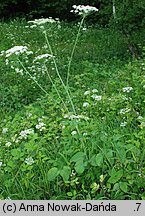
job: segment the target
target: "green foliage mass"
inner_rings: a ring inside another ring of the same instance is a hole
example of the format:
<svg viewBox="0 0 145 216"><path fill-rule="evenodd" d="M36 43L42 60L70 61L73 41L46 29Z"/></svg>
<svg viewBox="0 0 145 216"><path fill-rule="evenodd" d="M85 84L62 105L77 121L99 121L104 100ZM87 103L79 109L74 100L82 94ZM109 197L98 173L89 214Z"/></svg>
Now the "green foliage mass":
<svg viewBox="0 0 145 216"><path fill-rule="evenodd" d="M8 23L0 23L0 35L3 42L0 46L0 51L4 51L16 46L26 46L34 52L29 55L12 55L8 57L0 53L0 56L0 99L0 199L20 199L24 200L47 199L89 199L136 200L145 199L145 168L145 152L144 148L145 122L144 96L145 82L145 62L143 58L133 61L126 42L117 29L100 29L85 24L86 29L81 28L80 37L71 64L69 84L69 90L76 113L74 114L68 95L56 73L54 62L50 59L45 59L45 65L42 59L36 64L34 59L43 54L51 54L44 36L44 29L53 51L55 62L58 66L62 80L66 83L68 62L78 30L78 26L64 23L46 23L43 29L29 24L25 21L12 21ZM47 94L43 93L35 81L36 81L46 90ZM48 70L45 74L44 64ZM68 109L68 111L64 106L63 101ZM57 97L59 92L61 97ZM52 78L51 82L48 75Z"/></svg>

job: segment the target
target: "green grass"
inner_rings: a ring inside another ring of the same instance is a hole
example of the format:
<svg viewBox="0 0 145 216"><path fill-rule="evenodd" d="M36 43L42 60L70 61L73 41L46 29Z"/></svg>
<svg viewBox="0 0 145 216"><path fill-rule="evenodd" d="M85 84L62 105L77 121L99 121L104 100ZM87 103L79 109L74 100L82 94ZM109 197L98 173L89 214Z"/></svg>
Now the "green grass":
<svg viewBox="0 0 145 216"><path fill-rule="evenodd" d="M144 67L145 63L143 59L131 61L126 43L119 33L110 29L97 29L93 27L87 27L87 32L82 29L71 64L68 89L66 85L69 60L78 29L77 25L72 26L65 23L57 24L46 24L45 28L55 59L50 58L45 64L42 60L38 65L33 61L36 56L47 53L51 55L41 28L27 28L28 24L24 21L13 21L12 23L0 23L0 37L3 42L0 46L0 51L9 49L17 45L27 46L34 53L30 55L22 55L18 58L13 54L9 59L9 65L5 63L5 56L0 56L0 147L0 198L5 199L9 197L13 199L118 199L145 199L145 172L144 168L145 164L144 136L145 128L145 112L144 108L145 102L144 96L145 82ZM57 76L54 63L56 64L65 87ZM15 68L23 69L23 75L16 73ZM133 87L129 92L123 91L124 87ZM35 82L26 71L29 71ZM40 90L39 83L44 91ZM76 112L74 113L73 105Z"/></svg>

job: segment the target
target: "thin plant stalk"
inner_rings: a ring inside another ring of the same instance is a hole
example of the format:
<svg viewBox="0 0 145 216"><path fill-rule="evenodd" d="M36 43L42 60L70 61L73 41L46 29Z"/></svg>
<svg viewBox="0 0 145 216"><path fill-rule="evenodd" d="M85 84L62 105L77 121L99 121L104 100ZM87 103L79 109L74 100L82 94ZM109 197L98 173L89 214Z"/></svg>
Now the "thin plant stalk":
<svg viewBox="0 0 145 216"><path fill-rule="evenodd" d="M25 71L37 85L37 87L38 85L40 89L47 95L49 95L47 91L37 82L29 72L25 67L21 61L20 60L19 58L18 60L19 62L22 67Z"/></svg>
<svg viewBox="0 0 145 216"><path fill-rule="evenodd" d="M72 100L69 92L62 79L59 72L56 61L55 62L55 57L54 57L52 49L47 36L46 31L44 32L46 41L50 51L50 53L52 56L52 57L54 64L56 72L61 82L64 89L65 90L71 104L72 108L73 111L76 116L76 111Z"/></svg>
<svg viewBox="0 0 145 216"><path fill-rule="evenodd" d="M47 68L45 64L44 64L46 72L50 81L56 92L58 96L62 102L64 106L68 113L68 109L65 103L58 90L50 75Z"/></svg>
<svg viewBox="0 0 145 216"><path fill-rule="evenodd" d="M52 56L52 57L54 64L56 72L59 78L66 93L70 102L72 109L74 114L77 115L73 102L71 97L69 88L67 88L62 79L59 72L55 58L54 54L53 53L52 49L47 36L46 31L44 31L44 35L45 35L46 42L50 51L50 53ZM81 136L81 134L77 123L75 119L75 126L77 131L81 138ZM85 151L85 146L83 140L81 139L82 147ZM78 33L77 38L79 35ZM80 27L79 29L81 29ZM80 30L79 31L80 33ZM73 58L73 55L72 56Z"/></svg>
<svg viewBox="0 0 145 216"><path fill-rule="evenodd" d="M74 56L74 54L78 40L82 26L85 18L85 17L84 15L80 23L77 35L75 41L71 54L70 59L68 65L67 75L67 79L66 86L68 87L69 86L69 82L70 70L71 65L73 56Z"/></svg>

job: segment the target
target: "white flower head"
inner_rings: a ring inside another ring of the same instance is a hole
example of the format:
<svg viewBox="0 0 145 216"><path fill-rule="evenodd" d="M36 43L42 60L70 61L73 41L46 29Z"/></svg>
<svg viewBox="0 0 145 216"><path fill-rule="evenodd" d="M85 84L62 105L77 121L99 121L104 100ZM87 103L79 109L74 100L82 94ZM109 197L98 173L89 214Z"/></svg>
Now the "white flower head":
<svg viewBox="0 0 145 216"><path fill-rule="evenodd" d="M87 132L85 132L84 131L83 136L87 136Z"/></svg>
<svg viewBox="0 0 145 216"><path fill-rule="evenodd" d="M20 139L24 138L25 139L29 136L27 135L34 133L34 130L32 129L27 129L20 132Z"/></svg>
<svg viewBox="0 0 145 216"><path fill-rule="evenodd" d="M73 136L77 134L77 131L73 131L71 132L72 136Z"/></svg>
<svg viewBox="0 0 145 216"><path fill-rule="evenodd" d="M3 163L2 162L1 160L0 162L0 167L1 167Z"/></svg>
<svg viewBox="0 0 145 216"><path fill-rule="evenodd" d="M145 127L145 122L141 122L140 127L143 128Z"/></svg>
<svg viewBox="0 0 145 216"><path fill-rule="evenodd" d="M92 6L86 5L87 6L83 5L73 5L72 7L73 9L69 12L72 12L79 15L86 16L92 13L92 12L96 12L99 10L97 8Z"/></svg>
<svg viewBox="0 0 145 216"><path fill-rule="evenodd" d="M5 145L7 147L9 147L13 144L11 142L7 142Z"/></svg>
<svg viewBox="0 0 145 216"><path fill-rule="evenodd" d="M122 122L120 125L121 127L125 127L127 124L127 122Z"/></svg>
<svg viewBox="0 0 145 216"><path fill-rule="evenodd" d="M88 107L89 105L89 103L88 102L84 102L83 105L83 107Z"/></svg>
<svg viewBox="0 0 145 216"><path fill-rule="evenodd" d="M91 97L96 100L99 101L102 99L102 96L100 96L95 94L94 93Z"/></svg>
<svg viewBox="0 0 145 216"><path fill-rule="evenodd" d="M121 114L125 114L131 111L131 109L129 108L125 108L121 109L119 113Z"/></svg>
<svg viewBox="0 0 145 216"><path fill-rule="evenodd" d="M64 118L67 118L71 120L74 119L81 120L82 119L87 121L88 119L89 121L89 117L82 115L66 114L65 113Z"/></svg>
<svg viewBox="0 0 145 216"><path fill-rule="evenodd" d="M48 18L44 18L36 19L33 21L28 21L28 23L31 23L35 25L40 26L44 25L46 23L57 23L55 22L59 23L59 21L60 23L59 18L52 19L54 18L50 17Z"/></svg>
<svg viewBox="0 0 145 216"><path fill-rule="evenodd" d="M127 92L128 93L134 89L131 87L125 87L121 90L124 92Z"/></svg>
<svg viewBox="0 0 145 216"><path fill-rule="evenodd" d="M34 162L33 158L31 157L25 159L25 163L28 165L32 165Z"/></svg>
<svg viewBox="0 0 145 216"><path fill-rule="evenodd" d="M33 62L35 62L43 59L47 60L46 59L54 57L53 55L49 54L43 54L41 55L40 55L34 58Z"/></svg>
<svg viewBox="0 0 145 216"><path fill-rule="evenodd" d="M97 93L99 91L97 89L93 89L92 92L93 93Z"/></svg>
<svg viewBox="0 0 145 216"><path fill-rule="evenodd" d="M42 122L40 122L35 126L37 130L38 129L41 131L46 129L45 125L46 127L46 124Z"/></svg>
<svg viewBox="0 0 145 216"><path fill-rule="evenodd" d="M28 47L26 46L15 46L11 48L6 51L5 50L6 58L7 58L12 55L14 54L19 55L27 52L28 51Z"/></svg>
<svg viewBox="0 0 145 216"><path fill-rule="evenodd" d="M139 115L137 119L141 121L142 119L143 121L143 117Z"/></svg>
<svg viewBox="0 0 145 216"><path fill-rule="evenodd" d="M4 134L8 132L8 128L3 128L2 133L3 134Z"/></svg>
<svg viewBox="0 0 145 216"><path fill-rule="evenodd" d="M85 90L84 95L89 95L91 93L88 89L88 91L86 91Z"/></svg>

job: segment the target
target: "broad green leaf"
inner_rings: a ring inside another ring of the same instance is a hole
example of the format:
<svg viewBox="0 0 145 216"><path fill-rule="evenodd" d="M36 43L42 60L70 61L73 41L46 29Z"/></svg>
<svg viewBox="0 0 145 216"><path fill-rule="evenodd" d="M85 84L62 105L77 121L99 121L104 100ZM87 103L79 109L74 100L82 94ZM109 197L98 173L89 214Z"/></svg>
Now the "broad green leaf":
<svg viewBox="0 0 145 216"><path fill-rule="evenodd" d="M115 146L117 151L117 155L119 159L121 162L122 163L124 163L126 160L126 152L124 148L122 148L122 143L116 143L116 145Z"/></svg>
<svg viewBox="0 0 145 216"><path fill-rule="evenodd" d="M47 174L47 179L48 181L52 181L58 176L59 172L57 168L55 167L54 167L50 169Z"/></svg>
<svg viewBox="0 0 145 216"><path fill-rule="evenodd" d="M112 174L111 176L108 180L108 182L114 184L120 180L123 175L123 170L118 170L120 171L112 172Z"/></svg>
<svg viewBox="0 0 145 216"><path fill-rule="evenodd" d="M90 160L91 165L94 166L102 166L103 164L103 157L102 153L98 153L97 155L93 155L91 159Z"/></svg>
<svg viewBox="0 0 145 216"><path fill-rule="evenodd" d="M16 165L14 161L13 159L13 161L11 160L9 161L8 161L7 165L11 167L12 168L14 168Z"/></svg>
<svg viewBox="0 0 145 216"><path fill-rule="evenodd" d="M76 162L80 160L82 158L84 158L85 154L84 152L78 152L74 155L73 156L70 160L70 162Z"/></svg>
<svg viewBox="0 0 145 216"><path fill-rule="evenodd" d="M96 163L96 155L93 155L90 160L91 161L89 161L92 166L97 166Z"/></svg>
<svg viewBox="0 0 145 216"><path fill-rule="evenodd" d="M98 153L96 156L96 165L98 166L102 166L103 164L103 157L102 153Z"/></svg>
<svg viewBox="0 0 145 216"><path fill-rule="evenodd" d="M73 196L72 192L67 192L67 194L70 198L71 197Z"/></svg>
<svg viewBox="0 0 145 216"><path fill-rule="evenodd" d="M71 168L67 166L64 166L62 170L61 169L60 174L62 177L64 182L68 181L69 178L71 173Z"/></svg>
<svg viewBox="0 0 145 216"><path fill-rule="evenodd" d="M119 189L119 185L120 187L119 183L115 183L117 184L114 184L113 189L113 191L118 191Z"/></svg>
<svg viewBox="0 0 145 216"><path fill-rule="evenodd" d="M114 164L114 160L113 151L110 149L105 149L103 152L106 158L109 162L112 166Z"/></svg>
<svg viewBox="0 0 145 216"><path fill-rule="evenodd" d="M77 161L75 165L75 169L78 174L82 174L84 172L85 168L85 162L84 164L83 160L78 160L80 161Z"/></svg>
<svg viewBox="0 0 145 216"><path fill-rule="evenodd" d="M123 192L127 193L128 189L127 183L125 182L120 182L120 188Z"/></svg>
<svg viewBox="0 0 145 216"><path fill-rule="evenodd" d="M11 150L11 155L17 159L22 157L24 154L25 153L21 152L22 151L18 148L14 149Z"/></svg>

